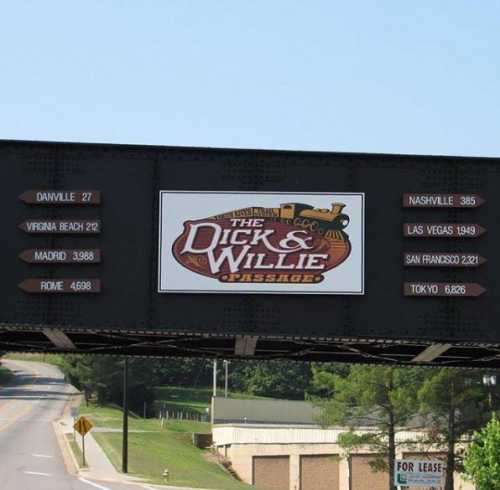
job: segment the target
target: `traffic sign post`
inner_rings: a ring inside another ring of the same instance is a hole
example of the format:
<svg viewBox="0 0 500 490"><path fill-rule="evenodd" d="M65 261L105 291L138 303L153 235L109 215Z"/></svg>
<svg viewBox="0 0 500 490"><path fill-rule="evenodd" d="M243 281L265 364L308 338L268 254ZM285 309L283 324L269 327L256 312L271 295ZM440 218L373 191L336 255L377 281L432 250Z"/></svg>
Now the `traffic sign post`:
<svg viewBox="0 0 500 490"><path fill-rule="evenodd" d="M77 418L79 414L79 407L71 407L70 410L70 416L72 417L73 421L73 437L76 442L76 431L74 426Z"/></svg>
<svg viewBox="0 0 500 490"><path fill-rule="evenodd" d="M82 462L83 466L86 466L85 453L85 435L92 429L93 425L88 419L82 416L78 419L74 425L74 429L82 436Z"/></svg>
<svg viewBox="0 0 500 490"><path fill-rule="evenodd" d="M122 451L122 471L124 474L128 473L128 359L126 356L124 360L123 379L123 428Z"/></svg>

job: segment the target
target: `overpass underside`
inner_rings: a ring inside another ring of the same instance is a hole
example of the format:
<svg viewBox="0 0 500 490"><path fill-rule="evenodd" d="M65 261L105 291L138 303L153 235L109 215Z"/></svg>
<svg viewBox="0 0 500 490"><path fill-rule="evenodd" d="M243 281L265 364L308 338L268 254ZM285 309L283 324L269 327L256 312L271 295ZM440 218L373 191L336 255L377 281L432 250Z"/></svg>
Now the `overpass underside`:
<svg viewBox="0 0 500 490"><path fill-rule="evenodd" d="M256 359L289 359L298 361L401 364L412 365L454 366L485 369L500 368L500 345L461 343L435 343L417 340L393 341L377 339L324 338L320 339L310 339L298 337L259 337L248 335L211 335L204 333L176 333L110 330L39 328L2 326L0 330L0 351L11 351L41 353L58 353L145 356L150 357L188 357Z"/></svg>

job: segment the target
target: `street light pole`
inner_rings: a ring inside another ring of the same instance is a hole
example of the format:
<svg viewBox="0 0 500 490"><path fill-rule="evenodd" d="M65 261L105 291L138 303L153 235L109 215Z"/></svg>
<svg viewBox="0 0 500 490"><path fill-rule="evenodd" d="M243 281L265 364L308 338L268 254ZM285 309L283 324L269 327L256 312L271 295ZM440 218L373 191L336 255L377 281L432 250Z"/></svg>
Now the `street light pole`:
<svg viewBox="0 0 500 490"><path fill-rule="evenodd" d="M213 397L216 397L217 395L217 359L214 359L213 364Z"/></svg>
<svg viewBox="0 0 500 490"><path fill-rule="evenodd" d="M493 410L492 391L494 386L496 386L496 375L484 375L483 378L483 385L488 387L488 400L490 411L493 415Z"/></svg>
<svg viewBox="0 0 500 490"><path fill-rule="evenodd" d="M123 427L122 450L122 472L126 474L128 471L128 359L126 356L124 361L123 376Z"/></svg>
<svg viewBox="0 0 500 490"><path fill-rule="evenodd" d="M225 398L228 398L228 369L229 361L225 360L224 359L225 375L225 389L224 394L225 392Z"/></svg>

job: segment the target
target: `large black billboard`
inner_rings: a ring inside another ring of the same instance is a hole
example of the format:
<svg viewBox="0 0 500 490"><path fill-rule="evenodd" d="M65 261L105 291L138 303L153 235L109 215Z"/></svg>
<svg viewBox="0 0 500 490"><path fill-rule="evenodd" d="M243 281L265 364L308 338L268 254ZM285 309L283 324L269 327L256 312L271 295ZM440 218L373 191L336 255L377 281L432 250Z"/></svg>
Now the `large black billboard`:
<svg viewBox="0 0 500 490"><path fill-rule="evenodd" d="M410 362L429 345L440 353L419 359L464 365L498 365L495 347L500 346L500 290L499 217L500 159L364 154L298 152L0 141L0 213L2 238L0 244L0 349L66 350L168 355L248 355L323 359Z"/></svg>

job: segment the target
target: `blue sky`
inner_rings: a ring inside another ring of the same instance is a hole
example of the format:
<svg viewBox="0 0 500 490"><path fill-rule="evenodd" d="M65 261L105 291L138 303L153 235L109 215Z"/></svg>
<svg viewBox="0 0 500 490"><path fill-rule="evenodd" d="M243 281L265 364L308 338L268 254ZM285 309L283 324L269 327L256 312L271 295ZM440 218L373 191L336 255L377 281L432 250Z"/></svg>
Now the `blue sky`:
<svg viewBox="0 0 500 490"><path fill-rule="evenodd" d="M0 138L224 147L500 156L500 2L484 0L480 2L421 0L417 2L392 1L194 0L102 0L62 1L3 1L0 10Z"/></svg>

